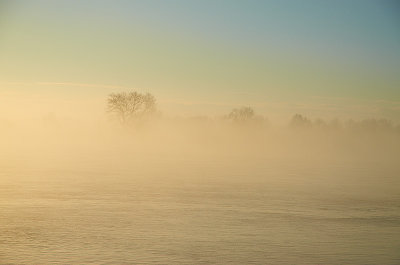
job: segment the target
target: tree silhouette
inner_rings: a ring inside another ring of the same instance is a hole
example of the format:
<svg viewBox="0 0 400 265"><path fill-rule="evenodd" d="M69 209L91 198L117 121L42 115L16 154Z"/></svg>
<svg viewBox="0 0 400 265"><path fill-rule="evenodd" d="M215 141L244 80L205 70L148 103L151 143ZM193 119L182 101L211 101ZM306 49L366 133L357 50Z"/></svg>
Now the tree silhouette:
<svg viewBox="0 0 400 265"><path fill-rule="evenodd" d="M108 96L107 105L107 111L119 120L121 124L127 124L132 122L137 119L147 117L151 114L155 112L156 105L155 103L156 101L153 95L149 94L150 93L142 94L134 91L132 92L113 93Z"/></svg>
<svg viewBox="0 0 400 265"><path fill-rule="evenodd" d="M290 126L293 128L304 128L311 127L312 124L310 120L307 118L299 114L295 114L292 118L291 123L290 121Z"/></svg>
<svg viewBox="0 0 400 265"><path fill-rule="evenodd" d="M233 122L237 122L242 123L251 120L255 118L255 114L254 110L250 107L243 107L239 108L236 108L231 111L228 115L227 118L233 121Z"/></svg>

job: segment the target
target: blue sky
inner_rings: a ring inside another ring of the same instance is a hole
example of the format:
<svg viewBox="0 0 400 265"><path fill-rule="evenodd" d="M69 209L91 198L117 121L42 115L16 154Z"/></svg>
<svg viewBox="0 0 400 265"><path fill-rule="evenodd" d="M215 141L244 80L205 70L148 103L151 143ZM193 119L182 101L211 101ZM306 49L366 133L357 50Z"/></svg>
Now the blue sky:
<svg viewBox="0 0 400 265"><path fill-rule="evenodd" d="M37 83L69 83L58 88L87 93L108 93L104 87L114 86L140 88L152 92L162 100L173 102L215 102L226 106L259 104L264 100L267 106L263 111L271 111L268 107L276 103L312 105L316 98L342 98L353 101L388 102L395 107L390 117L398 117L397 104L400 100L400 31L399 4L394 1L318 1L314 0L300 1L176 1L89 1L1 1L0 38L0 64L2 88L30 92L41 91ZM4 86L13 83L32 84L31 88L14 86ZM71 84L84 84L99 85L99 90L93 86L75 86ZM377 108L371 102L370 109Z"/></svg>

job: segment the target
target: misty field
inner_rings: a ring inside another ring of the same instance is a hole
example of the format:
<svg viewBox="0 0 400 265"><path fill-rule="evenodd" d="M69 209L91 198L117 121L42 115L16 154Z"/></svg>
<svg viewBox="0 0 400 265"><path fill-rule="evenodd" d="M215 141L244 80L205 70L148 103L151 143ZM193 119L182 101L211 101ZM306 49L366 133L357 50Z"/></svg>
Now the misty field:
<svg viewBox="0 0 400 265"><path fill-rule="evenodd" d="M337 265L400 265L400 1L386 0L321 1L239 0L124 0L102 1L0 0L0 265L196 264Z"/></svg>
<svg viewBox="0 0 400 265"><path fill-rule="evenodd" d="M400 260L400 202L399 183L400 168L397 161L399 139L397 134L384 135L368 134L352 136L333 132L275 131L270 130L183 126L172 129L132 132L106 132L77 129L65 132L65 128L34 134L32 130L15 134L1 144L8 147L1 152L0 233L0 264L341 264L398 264Z"/></svg>

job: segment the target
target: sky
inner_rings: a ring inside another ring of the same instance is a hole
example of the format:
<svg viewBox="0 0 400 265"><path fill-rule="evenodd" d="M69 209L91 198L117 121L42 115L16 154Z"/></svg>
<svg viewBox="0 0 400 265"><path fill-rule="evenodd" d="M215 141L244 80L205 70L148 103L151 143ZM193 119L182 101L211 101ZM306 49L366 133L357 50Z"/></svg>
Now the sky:
<svg viewBox="0 0 400 265"><path fill-rule="evenodd" d="M220 0L185 1L181 0L111 1L18 1L0 0L0 118L24 106L51 106L52 110L43 108L33 115L50 112L67 114L72 105L84 109L88 101L93 103L92 111L103 114L102 108L108 93L133 89L154 94L162 110L173 115L223 115L235 106L251 106L260 114L273 118L286 118L298 112L313 118L387 118L400 122L400 5L395 1L345 0L264 1L250 0L246 1ZM58 104L45 104L53 101Z"/></svg>

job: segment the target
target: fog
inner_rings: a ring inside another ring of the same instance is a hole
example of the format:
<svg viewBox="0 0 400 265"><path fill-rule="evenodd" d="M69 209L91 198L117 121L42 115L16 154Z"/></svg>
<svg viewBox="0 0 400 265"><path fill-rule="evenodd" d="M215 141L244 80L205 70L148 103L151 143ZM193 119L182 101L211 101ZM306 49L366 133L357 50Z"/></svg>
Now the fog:
<svg viewBox="0 0 400 265"><path fill-rule="evenodd" d="M323 264L335 265L400 264L400 89L399 5L393 1L281 1L69 1L0 1L0 265L47 264Z"/></svg>
<svg viewBox="0 0 400 265"><path fill-rule="evenodd" d="M5 218L0 224L6 231L0 238L8 247L0 251L0 259L8 264L30 264L110 262L119 264L154 263L232 263L310 264L374 264L379 261L385 264L396 264L400 258L397 252L399 235L400 133L398 127L386 120L324 120L297 115L283 123L275 123L259 112L247 119L234 118L232 113L239 113L241 109L213 116L198 116L170 115L167 109L159 109L151 116L126 124L120 122L107 112L105 99L96 105L59 110L57 104L33 106L14 115L3 116L0 125L0 176L2 188L0 212ZM18 113L14 109L3 109L3 113ZM306 255L299 258L296 253Z"/></svg>
<svg viewBox="0 0 400 265"><path fill-rule="evenodd" d="M32 118L35 109L30 109L27 115L20 115L14 119L8 117L1 122L1 162L3 170L7 169L12 171L59 170L100 172L111 175L117 172L131 172L128 177L134 179L142 174L155 183L173 180L177 171L184 175L187 167L200 166L205 168L218 166L218 170L226 173L221 181L229 181L233 172L240 171L244 182L253 178L276 179L274 175L265 174L265 170L291 171L296 167L327 170L348 169L381 170L395 175L399 173L398 158L400 154L400 133L398 127L386 120L373 119L357 121L311 119L297 114L283 125L274 124L264 116L258 114L248 120L240 121L234 120L225 115L211 117L205 116L168 116L168 110L159 111L150 117L127 124L121 124L104 108L96 108L99 112L97 116L86 115L96 111L94 105L87 104L88 108L85 115L79 115L82 109L71 109L61 117L57 115L53 105L49 106L41 105L37 113L45 113ZM358 176L354 179L342 174L333 174L328 177L320 176L328 189L331 185L352 184L352 193L359 192L375 195L379 185L383 196L387 190L397 195L398 178L385 179L385 175L369 179ZM39 175L41 181L51 180L56 177L51 174ZM365 190L362 184L369 181L375 182L369 188L374 190ZM293 182L310 181L305 174ZM17 178L14 174L4 174L2 178ZM78 176L83 180L90 177L83 174ZM202 176L206 179L214 177L212 175ZM96 182L95 178L84 180ZM187 179L192 175L187 171Z"/></svg>
<svg viewBox="0 0 400 265"><path fill-rule="evenodd" d="M20 115L3 117L0 121L2 153L3 158L19 160L23 158L44 165L49 163L48 158L60 163L68 157L81 157L89 163L105 158L117 161L127 166L137 160L143 161L157 157L161 159L182 159L181 164L185 159L202 160L210 160L239 159L244 164L262 160L266 163L269 159L276 160L292 160L304 163L315 163L320 166L331 163L372 163L378 165L386 164L396 166L400 148L400 128L386 120L372 119L363 120L327 121L310 117L303 117L308 121L298 124L289 118L285 123L275 124L267 119L267 115L261 119L238 122L228 119L224 113L212 117L204 116L186 116L168 115L168 110L160 111L148 119L127 125L120 124L105 111L105 107L101 108L76 109L72 108L61 115L57 115L57 109L45 108L41 105L41 111L36 111L36 117L34 108L23 109L27 117ZM98 111L97 115L86 115L93 112Z"/></svg>

